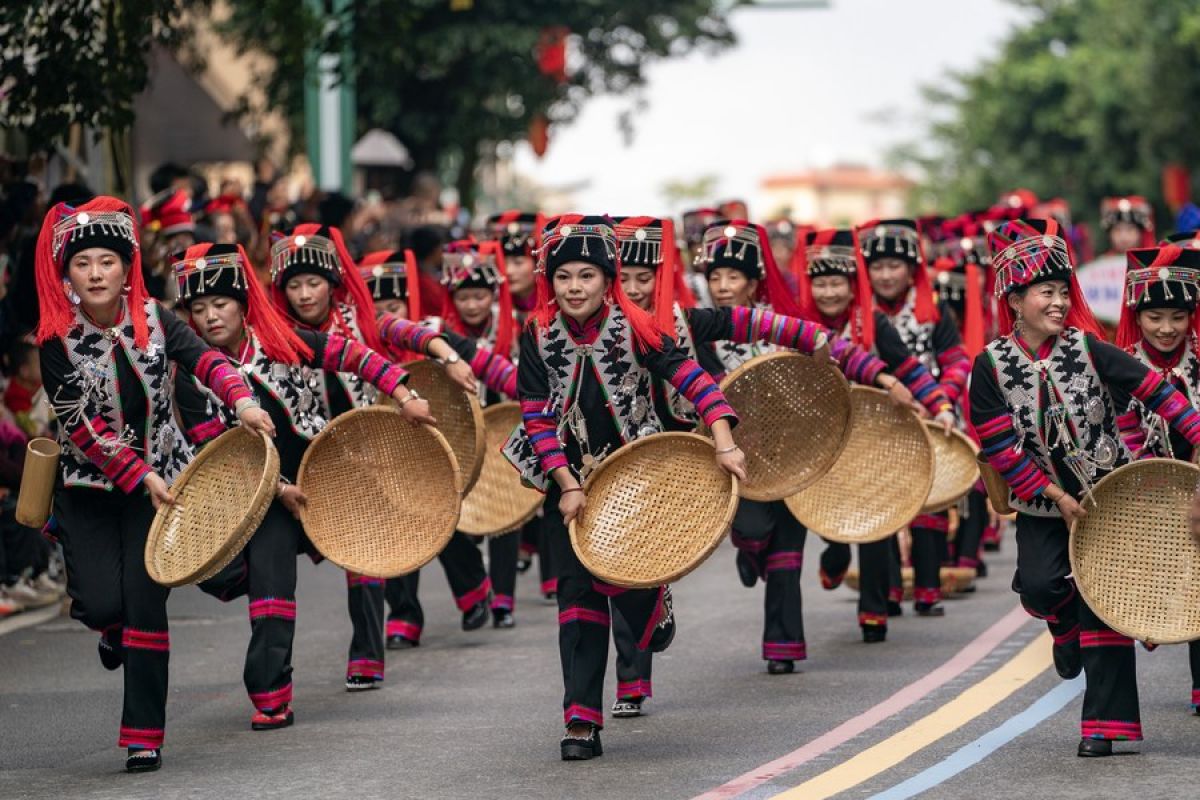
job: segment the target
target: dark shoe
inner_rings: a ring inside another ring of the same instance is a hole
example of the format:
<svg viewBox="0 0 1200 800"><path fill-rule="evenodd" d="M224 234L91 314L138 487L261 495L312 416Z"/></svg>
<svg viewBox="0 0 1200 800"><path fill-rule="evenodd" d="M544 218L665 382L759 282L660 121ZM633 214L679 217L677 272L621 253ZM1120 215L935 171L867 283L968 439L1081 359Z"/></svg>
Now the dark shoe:
<svg viewBox="0 0 1200 800"><path fill-rule="evenodd" d="M162 758L161 749L157 748L146 749L138 748L128 748L125 765L126 771L132 773L157 771L162 765Z"/></svg>
<svg viewBox="0 0 1200 800"><path fill-rule="evenodd" d="M1065 680L1069 680L1078 676L1082 670L1082 663L1081 650L1078 639L1064 644L1054 644L1052 650L1056 672Z"/></svg>
<svg viewBox="0 0 1200 800"><path fill-rule="evenodd" d="M673 612L673 597L669 585L665 589L662 601L662 609L661 616L651 636L648 650L653 653L660 653L666 650L672 642L676 632L676 624Z"/></svg>
<svg viewBox="0 0 1200 800"><path fill-rule="evenodd" d="M544 601L548 604L556 604L557 595L556 591L549 591L543 593Z"/></svg>
<svg viewBox="0 0 1200 800"><path fill-rule="evenodd" d="M988 573L988 569L986 563L980 560L976 566L976 574L978 578L983 578L987 577Z"/></svg>
<svg viewBox="0 0 1200 800"><path fill-rule="evenodd" d="M897 601L887 600L887 617L898 617L903 615L903 609L901 603Z"/></svg>
<svg viewBox="0 0 1200 800"><path fill-rule="evenodd" d="M846 575L846 570L834 575L829 574L822 568L819 572L819 577L822 588L830 591L834 590L842 584Z"/></svg>
<svg viewBox="0 0 1200 800"><path fill-rule="evenodd" d="M286 705L272 711L257 711L252 718L251 730L261 731L278 729L288 727L294 724L294 714L290 706Z"/></svg>
<svg viewBox="0 0 1200 800"><path fill-rule="evenodd" d="M887 627L880 625L868 625L861 628L864 643L878 643L886 641L887 631Z"/></svg>
<svg viewBox="0 0 1200 800"><path fill-rule="evenodd" d="M768 674L774 675L791 674L795 671L794 660L769 660L767 666Z"/></svg>
<svg viewBox="0 0 1200 800"><path fill-rule="evenodd" d="M353 675L347 677L345 684L347 691L356 692L372 690L378 688L380 681L372 676L360 675Z"/></svg>
<svg viewBox="0 0 1200 800"><path fill-rule="evenodd" d="M999 541L985 541L982 546L983 551L988 552L999 552L1001 548Z"/></svg>
<svg viewBox="0 0 1200 800"><path fill-rule="evenodd" d="M386 645L386 649L391 650L402 650L415 648L419 646L419 643L400 635L396 634L387 637Z"/></svg>
<svg viewBox="0 0 1200 800"><path fill-rule="evenodd" d="M1083 738L1080 742L1077 754L1080 757L1107 757L1113 754L1112 740L1103 740L1099 739Z"/></svg>
<svg viewBox="0 0 1200 800"><path fill-rule="evenodd" d="M565 761L588 760L601 756L603 751L600 739L600 729L589 723L587 736L572 735L568 726L567 733L560 742L561 759Z"/></svg>
<svg viewBox="0 0 1200 800"><path fill-rule="evenodd" d="M98 651L100 660L105 669L111 671L118 669L123 665L123 648L114 647L104 636L101 635L98 646Z"/></svg>
<svg viewBox="0 0 1200 800"><path fill-rule="evenodd" d="M523 574L531 568L532 564L532 558L525 556L520 556L517 561L516 568L518 574Z"/></svg>
<svg viewBox="0 0 1200 800"><path fill-rule="evenodd" d="M740 581L745 587L750 588L754 586L758 579L758 571L749 555L739 550L736 556L736 565Z"/></svg>
<svg viewBox="0 0 1200 800"><path fill-rule="evenodd" d="M914 606L916 614L921 617L943 617L945 614L945 610L941 603L915 603Z"/></svg>
<svg viewBox="0 0 1200 800"><path fill-rule="evenodd" d="M612 714L614 718L630 718L642 716L642 706L645 698L637 698L635 699L618 699L614 704L612 708Z"/></svg>
<svg viewBox="0 0 1200 800"><path fill-rule="evenodd" d="M492 612L493 627L500 629L510 629L515 627L515 619L511 610L503 608L494 608Z"/></svg>
<svg viewBox="0 0 1200 800"><path fill-rule="evenodd" d="M463 613L462 622L462 629L465 631L471 631L476 630L484 626L488 621L490 615L487 603L481 601Z"/></svg>

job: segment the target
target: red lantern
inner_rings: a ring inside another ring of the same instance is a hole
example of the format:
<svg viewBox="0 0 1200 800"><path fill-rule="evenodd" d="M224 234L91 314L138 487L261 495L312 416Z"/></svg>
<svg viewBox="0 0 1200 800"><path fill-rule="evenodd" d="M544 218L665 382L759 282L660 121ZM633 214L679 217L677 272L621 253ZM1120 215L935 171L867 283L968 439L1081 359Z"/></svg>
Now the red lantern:
<svg viewBox="0 0 1200 800"><path fill-rule="evenodd" d="M1190 175L1186 167L1179 164L1167 164L1162 171L1162 183L1164 199L1172 211L1176 211L1191 200Z"/></svg>
<svg viewBox="0 0 1200 800"><path fill-rule="evenodd" d="M528 135L528 139L535 154L540 158L544 156L548 146L548 128L549 124L545 116L538 114L531 121Z"/></svg>
<svg viewBox="0 0 1200 800"><path fill-rule="evenodd" d="M570 32L566 27L555 26L543 29L540 34L538 42L535 48L535 53L539 72L560 84L565 83L567 79L566 64L566 39Z"/></svg>

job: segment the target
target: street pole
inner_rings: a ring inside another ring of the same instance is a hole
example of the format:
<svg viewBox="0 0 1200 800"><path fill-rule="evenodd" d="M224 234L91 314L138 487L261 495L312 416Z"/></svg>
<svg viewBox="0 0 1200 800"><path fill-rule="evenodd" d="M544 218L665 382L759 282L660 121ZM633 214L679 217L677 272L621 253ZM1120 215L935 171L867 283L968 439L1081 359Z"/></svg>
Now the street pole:
<svg viewBox="0 0 1200 800"><path fill-rule="evenodd" d="M328 25L343 25L345 46L341 53L322 52L316 42L306 53L305 99L304 103L307 152L317 186L321 191L350 193L352 189L352 173L350 151L355 134L356 108L352 74L353 65L350 34L352 0L330 0L329 6L322 0L305 0L307 6L316 14L329 17Z"/></svg>

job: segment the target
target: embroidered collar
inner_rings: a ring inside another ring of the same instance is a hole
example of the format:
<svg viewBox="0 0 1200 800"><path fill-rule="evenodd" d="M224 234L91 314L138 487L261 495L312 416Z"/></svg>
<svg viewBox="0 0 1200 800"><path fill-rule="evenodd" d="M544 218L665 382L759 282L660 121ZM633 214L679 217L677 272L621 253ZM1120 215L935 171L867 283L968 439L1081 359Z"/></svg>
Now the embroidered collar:
<svg viewBox="0 0 1200 800"><path fill-rule="evenodd" d="M1014 333L1011 338L1018 348L1032 361L1036 363L1043 361L1050 356L1057 341L1057 336L1050 336L1038 347L1036 353L1028 345L1018 334Z"/></svg>
<svg viewBox="0 0 1200 800"><path fill-rule="evenodd" d="M1174 351L1165 354L1143 337L1142 349L1153 368L1164 374L1169 374L1181 364L1189 344L1185 339Z"/></svg>
<svg viewBox="0 0 1200 800"><path fill-rule="evenodd" d="M850 314L849 309L834 317L830 317L818 311L821 324L828 328L837 331L845 330L850 321Z"/></svg>
<svg viewBox="0 0 1200 800"><path fill-rule="evenodd" d="M904 292L896 299L890 301L875 295L875 299L877 306L889 316L894 316L900 313L908 304L912 290L910 289Z"/></svg>
<svg viewBox="0 0 1200 800"><path fill-rule="evenodd" d="M609 312L609 305L606 301L588 320L581 323L562 312L562 317L567 331L575 342L579 344L593 344L598 336L603 323L607 320Z"/></svg>
<svg viewBox="0 0 1200 800"><path fill-rule="evenodd" d="M519 311L527 313L533 311L536 305L536 292L531 292L523 298L516 295L512 296L513 307Z"/></svg>

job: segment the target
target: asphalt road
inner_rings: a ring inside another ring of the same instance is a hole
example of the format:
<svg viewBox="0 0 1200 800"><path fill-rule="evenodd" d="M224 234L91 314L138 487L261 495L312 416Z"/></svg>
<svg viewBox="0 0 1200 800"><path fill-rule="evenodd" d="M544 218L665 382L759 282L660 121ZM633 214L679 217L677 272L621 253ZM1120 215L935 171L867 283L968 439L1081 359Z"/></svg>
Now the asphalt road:
<svg viewBox="0 0 1200 800"><path fill-rule="evenodd" d="M809 541L804 579L809 659L794 676L768 676L759 657L762 591L739 586L728 544L675 589L680 631L671 650L655 659L655 695L642 719L607 721L604 757L588 763L560 762L561 696L554 608L541 601L533 573L520 579L515 630L462 632L439 566L427 568L421 591L429 622L420 649L389 654L384 689L349 695L341 685L349 636L343 573L329 565L301 563L293 729L254 733L240 675L248 630L245 600L225 606L193 589L176 590L171 597L172 658L165 766L158 774L126 776L117 742L121 677L99 667L93 634L64 617L0 636L0 798L455 798L691 798L735 781L723 795L763 799L804 784L801 797L827 797L814 782L851 772L855 778L838 797L876 797L914 778L931 781L921 796L933 798L1086 798L1137 794L1140 800L1196 796L1200 763L1195 754L1200 718L1190 716L1186 647L1139 653L1145 743L1117 745L1125 756L1098 761L1075 758L1080 698L996 748L993 733L1062 684L1040 661L1031 679L1010 680L1006 671L1043 629L1032 621L1013 624L989 648L974 647L975 665L912 699L914 685L929 687L973 640L1007 617L1017 604L1008 586L1014 554L1010 538L975 595L949 601L944 619L917 619L909 612L894 622L886 645L864 645L859 638L852 591L822 592L814 574L820 542ZM914 748L926 722L963 716L950 731ZM878 714L900 692L911 700L894 715ZM982 692L1004 695L976 716ZM862 729L835 741L848 721ZM888 753L913 749L888 767Z"/></svg>

